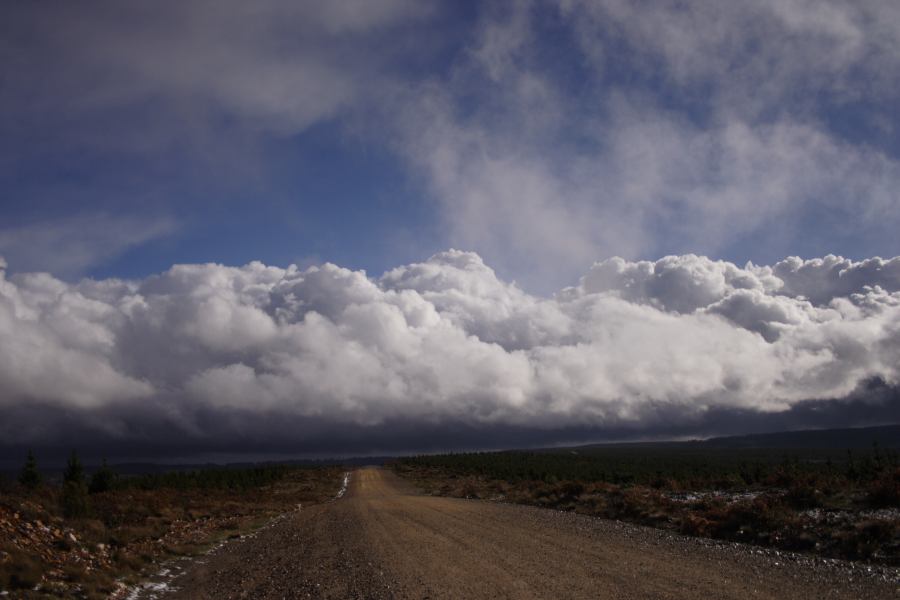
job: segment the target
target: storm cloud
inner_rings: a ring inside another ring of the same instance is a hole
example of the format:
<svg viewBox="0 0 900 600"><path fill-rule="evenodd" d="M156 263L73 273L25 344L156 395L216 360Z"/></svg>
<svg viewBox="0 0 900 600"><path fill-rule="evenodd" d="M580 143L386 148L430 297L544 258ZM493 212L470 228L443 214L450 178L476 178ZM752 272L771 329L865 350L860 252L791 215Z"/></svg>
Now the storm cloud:
<svg viewBox="0 0 900 600"><path fill-rule="evenodd" d="M726 429L730 414L763 424L806 412L828 398L831 416L843 402L850 414L862 403L897 404L891 393L861 394L866 386L892 390L900 376L900 258L856 262L832 256L806 261L793 257L771 266L738 265L694 255L670 256L654 262L611 259L596 263L577 284L549 297L535 296L502 279L474 253L449 249L423 262L396 267L378 278L330 264L301 269L272 267L256 262L239 267L188 263L142 280L85 280L70 284L43 273L0 275L0 435L7 446L39 443L148 445L210 449L288 447L320 452L343 438L344 448L414 450L440 443L444 447L490 447L522 440L554 442L606 434L641 436L714 433ZM442 431L440 439L428 439L428 432Z"/></svg>

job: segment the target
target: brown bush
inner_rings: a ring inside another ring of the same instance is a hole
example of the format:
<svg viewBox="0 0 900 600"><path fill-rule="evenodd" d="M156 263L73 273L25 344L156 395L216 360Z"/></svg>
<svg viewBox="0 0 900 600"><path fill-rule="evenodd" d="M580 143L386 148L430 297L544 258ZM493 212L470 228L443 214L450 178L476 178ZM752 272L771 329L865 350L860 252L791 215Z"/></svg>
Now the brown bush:
<svg viewBox="0 0 900 600"><path fill-rule="evenodd" d="M873 481L868 490L867 498L870 503L878 507L896 507L900 506L900 467L890 470L885 470Z"/></svg>
<svg viewBox="0 0 900 600"><path fill-rule="evenodd" d="M633 520L643 523L648 523L659 519L660 509L666 504L658 491L636 486L628 488L614 488L609 490L606 497L606 508L605 515L611 518Z"/></svg>
<svg viewBox="0 0 900 600"><path fill-rule="evenodd" d="M80 582L82 588L84 593L89 600L99 600L108 598L118 588L114 578L110 577L108 574L98 570L92 570L91 572L84 575Z"/></svg>
<svg viewBox="0 0 900 600"><path fill-rule="evenodd" d="M792 508L804 510L821 506L821 503L823 495L821 491L815 487L813 482L806 480L799 481L795 480L790 487L784 499Z"/></svg>
<svg viewBox="0 0 900 600"><path fill-rule="evenodd" d="M113 561L119 570L123 571L136 573L140 572L148 562L146 557L133 552L122 550L118 550L112 554Z"/></svg>
<svg viewBox="0 0 900 600"><path fill-rule="evenodd" d="M575 499L582 494L585 490L584 484L580 482L567 481L558 486L559 495L564 498L569 499Z"/></svg>
<svg viewBox="0 0 900 600"><path fill-rule="evenodd" d="M18 590L31 589L40 583L45 569L43 564L37 559L20 549L13 546L4 546L3 551L7 559L0 563L0 588L11 590Z"/></svg>
<svg viewBox="0 0 900 600"><path fill-rule="evenodd" d="M681 520L679 529L682 533L693 536L702 537L709 535L710 527L710 521L703 517L693 513L687 513Z"/></svg>
<svg viewBox="0 0 900 600"><path fill-rule="evenodd" d="M878 552L880 548L900 534L900 525L895 521L882 520L878 519L866 521L856 524L853 528L836 533L834 538L843 555L853 558L862 559L870 558Z"/></svg>
<svg viewBox="0 0 900 600"><path fill-rule="evenodd" d="M467 480L462 485L459 489L459 495L466 498L472 498L476 499L480 498L478 488L473 481Z"/></svg>

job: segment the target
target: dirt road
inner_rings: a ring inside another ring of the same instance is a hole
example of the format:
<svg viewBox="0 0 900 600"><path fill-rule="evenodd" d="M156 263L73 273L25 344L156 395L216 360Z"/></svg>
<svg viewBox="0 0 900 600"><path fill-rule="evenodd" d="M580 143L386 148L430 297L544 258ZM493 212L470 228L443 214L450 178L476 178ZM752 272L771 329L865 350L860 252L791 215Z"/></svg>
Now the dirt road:
<svg viewBox="0 0 900 600"><path fill-rule="evenodd" d="M390 472L374 468L355 471L345 496L330 503L297 511L251 538L230 543L193 563L169 584L176 589L164 598L517 598L791 598L899 598L897 570L877 573L835 562L815 561L783 554L769 554L749 547L681 537L671 533L567 513L476 501L421 496Z"/></svg>

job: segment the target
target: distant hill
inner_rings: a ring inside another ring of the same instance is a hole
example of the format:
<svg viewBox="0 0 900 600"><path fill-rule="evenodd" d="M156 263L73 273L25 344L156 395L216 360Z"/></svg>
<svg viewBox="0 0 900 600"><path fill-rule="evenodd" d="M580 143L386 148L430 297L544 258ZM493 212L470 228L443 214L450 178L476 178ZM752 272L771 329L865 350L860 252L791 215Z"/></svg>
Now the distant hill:
<svg viewBox="0 0 900 600"><path fill-rule="evenodd" d="M875 442L882 448L900 448L900 424L874 427L837 429L792 431L711 438L701 442L691 442L714 448L783 448L787 449L806 448L829 449L871 449Z"/></svg>
<svg viewBox="0 0 900 600"><path fill-rule="evenodd" d="M820 450L843 451L848 449L871 450L875 442L880 448L900 449L900 424L870 427L791 431L716 437L703 440L674 441L624 442L612 442L532 450L540 452L582 451L609 449L670 449L680 451L700 451L721 449L750 450L756 449L765 450Z"/></svg>

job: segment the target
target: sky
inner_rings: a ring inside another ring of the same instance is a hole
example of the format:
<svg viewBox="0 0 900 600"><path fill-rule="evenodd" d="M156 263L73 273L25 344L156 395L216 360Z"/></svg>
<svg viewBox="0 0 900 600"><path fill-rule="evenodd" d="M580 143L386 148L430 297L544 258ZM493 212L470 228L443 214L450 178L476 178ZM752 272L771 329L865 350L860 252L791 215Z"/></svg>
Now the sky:
<svg viewBox="0 0 900 600"><path fill-rule="evenodd" d="M0 449L78 447L133 456L264 453L317 455L508 447L615 439L655 439L795 428L895 423L900 409L900 158L900 6L892 0L850 0L457 2L366 0L318 2L198 0L145 6L117 2L5 3L0 13Z"/></svg>

